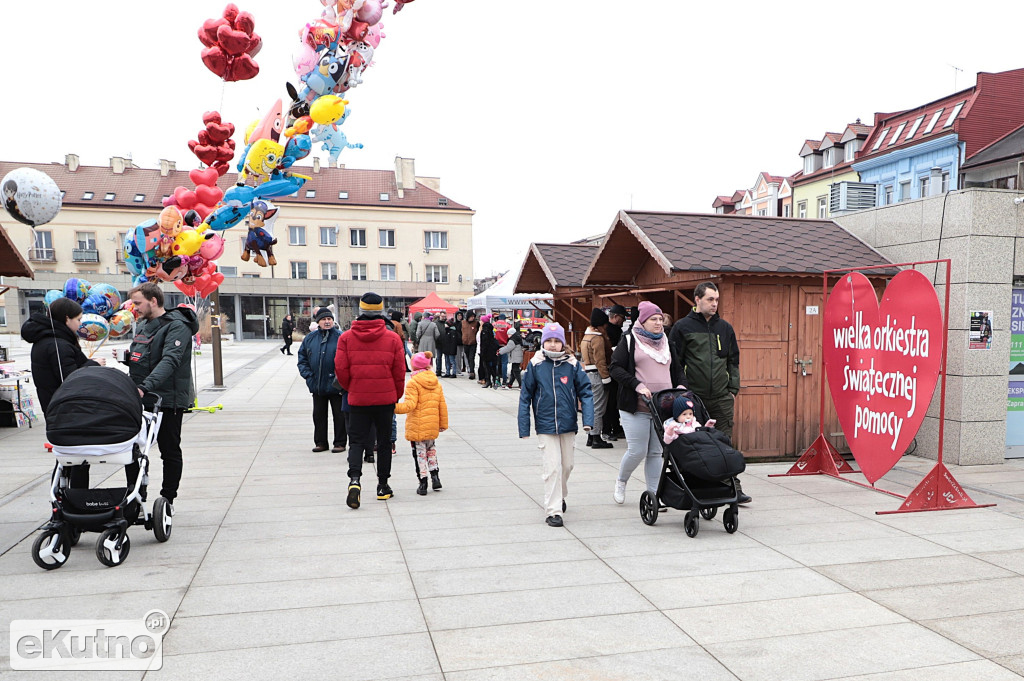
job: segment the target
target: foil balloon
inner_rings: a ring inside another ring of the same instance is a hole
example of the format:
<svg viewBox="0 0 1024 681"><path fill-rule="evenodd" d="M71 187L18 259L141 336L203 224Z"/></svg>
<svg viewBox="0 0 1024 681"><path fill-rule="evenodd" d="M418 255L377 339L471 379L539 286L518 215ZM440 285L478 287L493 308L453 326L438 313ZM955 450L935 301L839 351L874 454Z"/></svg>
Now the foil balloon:
<svg viewBox="0 0 1024 681"><path fill-rule="evenodd" d="M109 299L102 295L89 295L82 303L82 309L85 314L94 315L105 317L117 308L111 308Z"/></svg>
<svg viewBox="0 0 1024 681"><path fill-rule="evenodd" d="M107 312L99 313L105 316L110 315L120 307L122 302L120 293L113 285L106 283L100 283L94 285L89 289L86 302L93 296L100 296L106 299L107 303ZM85 309L83 304L83 310L88 313L90 310Z"/></svg>
<svg viewBox="0 0 1024 681"><path fill-rule="evenodd" d="M109 328L109 338L118 338L128 333L132 328L135 318L132 312L126 309L122 309L113 313L108 320Z"/></svg>
<svg viewBox="0 0 1024 681"><path fill-rule="evenodd" d="M85 300L92 285L86 279L70 278L64 283L63 296L80 303Z"/></svg>
<svg viewBox="0 0 1024 681"><path fill-rule="evenodd" d="M44 297L44 303L47 308L54 301L65 296L62 290L48 290Z"/></svg>
<svg viewBox="0 0 1024 681"><path fill-rule="evenodd" d="M110 329L108 322L101 316L94 314L83 314L81 324L78 331L78 335L82 339L87 350L87 356L90 357L101 347L108 338Z"/></svg>
<svg viewBox="0 0 1024 681"><path fill-rule="evenodd" d="M12 217L20 222L33 227L50 222L58 213L61 207L61 192L54 180L43 172L30 168L18 168L10 172L0 180L0 191L5 208Z"/></svg>

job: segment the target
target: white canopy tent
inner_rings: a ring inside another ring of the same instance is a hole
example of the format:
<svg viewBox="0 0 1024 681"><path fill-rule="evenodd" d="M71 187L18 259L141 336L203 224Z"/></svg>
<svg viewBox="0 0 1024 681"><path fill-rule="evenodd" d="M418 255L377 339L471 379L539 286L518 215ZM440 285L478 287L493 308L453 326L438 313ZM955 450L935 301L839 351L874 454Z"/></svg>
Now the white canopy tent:
<svg viewBox="0 0 1024 681"><path fill-rule="evenodd" d="M466 307L470 310L482 311L489 313L493 310L550 310L552 306L553 295L549 294L512 293L517 279L508 273L496 281L492 286L479 294L468 299Z"/></svg>

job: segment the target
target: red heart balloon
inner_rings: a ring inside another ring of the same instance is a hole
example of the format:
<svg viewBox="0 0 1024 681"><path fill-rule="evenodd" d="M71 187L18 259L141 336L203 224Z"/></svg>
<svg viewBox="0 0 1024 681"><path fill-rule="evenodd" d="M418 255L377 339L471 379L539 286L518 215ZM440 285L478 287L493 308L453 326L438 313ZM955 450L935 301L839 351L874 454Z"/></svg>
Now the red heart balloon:
<svg viewBox="0 0 1024 681"><path fill-rule="evenodd" d="M177 289L181 292L187 296L191 297L195 297L195 289L194 285L185 284L185 283L181 281L177 281L173 283Z"/></svg>
<svg viewBox="0 0 1024 681"><path fill-rule="evenodd" d="M184 187L179 186L174 190L173 195L174 198L178 207L186 211L194 208L197 202L197 196L195 192Z"/></svg>
<svg viewBox="0 0 1024 681"><path fill-rule="evenodd" d="M232 139L228 139L226 142L227 147L231 149L231 150L235 150L236 146L235 141Z"/></svg>
<svg viewBox="0 0 1024 681"><path fill-rule="evenodd" d="M192 148L193 152L201 162L207 165L211 165L214 161L218 160L218 148L207 145L197 145Z"/></svg>
<svg viewBox="0 0 1024 681"><path fill-rule="evenodd" d="M227 140L234 132L234 126L231 124L221 124L211 122L206 125L206 132L210 141L215 144L219 144Z"/></svg>
<svg viewBox="0 0 1024 681"><path fill-rule="evenodd" d="M226 25L222 25L217 30L218 43L223 50L229 55L236 56L244 53L249 44L250 36L242 31L236 30Z"/></svg>
<svg viewBox="0 0 1024 681"><path fill-rule="evenodd" d="M198 143L204 145L210 145L211 143L208 132L204 129L199 132L198 137Z"/></svg>
<svg viewBox="0 0 1024 681"><path fill-rule="evenodd" d="M943 322L941 309L934 287L925 275L915 270L905 270L894 276L886 288L880 306L871 282L859 272L843 275L833 289L824 310L823 355L829 387L842 428L854 456L867 480L873 483L887 473L903 455L919 430L928 409L938 378L942 352Z"/></svg>
<svg viewBox="0 0 1024 681"><path fill-rule="evenodd" d="M218 176L223 177L229 169L227 162L221 161L217 161L213 164L212 168L216 170Z"/></svg>
<svg viewBox="0 0 1024 681"><path fill-rule="evenodd" d="M233 21L234 28L251 36L253 32L255 23L253 15L251 13L243 11L239 13Z"/></svg>
<svg viewBox="0 0 1024 681"><path fill-rule="evenodd" d="M262 38L257 34L252 34L250 38L250 43L246 50L246 53L254 57L262 49Z"/></svg>
<svg viewBox="0 0 1024 681"><path fill-rule="evenodd" d="M219 176L216 170L210 168L205 169L194 169L189 171L189 178L197 187L202 186L215 186ZM203 201L203 203L212 203L207 201Z"/></svg>
<svg viewBox="0 0 1024 681"><path fill-rule="evenodd" d="M201 56L203 62L211 72L218 76L223 78L227 72L228 62L228 58L219 46L213 46L202 51Z"/></svg>
<svg viewBox="0 0 1024 681"><path fill-rule="evenodd" d="M238 7L233 3L229 3L226 7L222 15L228 22L234 22L238 15L240 11Z"/></svg>
<svg viewBox="0 0 1024 681"><path fill-rule="evenodd" d="M162 205L165 207L172 206L176 206L177 202L174 196L170 195L162 199Z"/></svg>
<svg viewBox="0 0 1024 681"><path fill-rule="evenodd" d="M215 209L209 205L202 203L196 203L191 210L195 210L199 215L204 222L209 215Z"/></svg>
<svg viewBox="0 0 1024 681"><path fill-rule="evenodd" d="M215 111L204 112L202 119L204 124L205 125L212 122L215 123L221 123L221 116L219 112Z"/></svg>
<svg viewBox="0 0 1024 681"><path fill-rule="evenodd" d="M203 24L199 30L199 40L207 47L214 47L217 43L217 31L220 26L229 23L223 18L218 18L214 19L207 19Z"/></svg>
<svg viewBox="0 0 1024 681"><path fill-rule="evenodd" d="M227 162L233 160L234 152L232 148L224 145L216 147L216 161L222 161Z"/></svg>
<svg viewBox="0 0 1024 681"><path fill-rule="evenodd" d="M229 64L227 74L224 79L232 82L254 78L259 72L259 68L255 61L247 54L243 53L233 58Z"/></svg>
<svg viewBox="0 0 1024 681"><path fill-rule="evenodd" d="M223 196L223 190L216 186L198 185L195 192L200 204L204 204L208 206L216 205L220 201ZM217 171L213 171L215 176Z"/></svg>

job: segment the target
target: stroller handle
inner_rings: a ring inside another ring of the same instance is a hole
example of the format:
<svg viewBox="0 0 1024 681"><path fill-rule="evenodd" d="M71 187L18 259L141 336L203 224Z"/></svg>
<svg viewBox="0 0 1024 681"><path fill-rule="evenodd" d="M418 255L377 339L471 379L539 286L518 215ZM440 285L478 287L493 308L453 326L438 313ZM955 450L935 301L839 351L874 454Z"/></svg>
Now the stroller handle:
<svg viewBox="0 0 1024 681"><path fill-rule="evenodd" d="M162 396L159 395L153 392L145 392L141 398L145 410L151 413L155 413L160 410L162 403ZM153 397L153 405L151 409L147 408L147 402Z"/></svg>

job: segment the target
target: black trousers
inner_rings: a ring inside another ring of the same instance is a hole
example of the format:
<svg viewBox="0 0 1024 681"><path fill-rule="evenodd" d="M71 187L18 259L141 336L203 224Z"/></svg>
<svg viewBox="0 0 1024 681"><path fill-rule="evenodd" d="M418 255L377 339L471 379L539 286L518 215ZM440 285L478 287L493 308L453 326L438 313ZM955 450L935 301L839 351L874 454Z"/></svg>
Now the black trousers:
<svg viewBox="0 0 1024 681"><path fill-rule="evenodd" d="M376 445L377 455L377 475L379 482L386 483L390 476L392 462L390 440L392 419L394 412L394 404L374 406L350 406L349 428L350 444L348 452L349 469L348 473L349 477L357 477L362 475L362 469L364 452L372 452ZM371 436L371 429L375 430L375 438Z"/></svg>
<svg viewBox="0 0 1024 681"><path fill-rule="evenodd" d="M290 334L283 337L284 349L287 354L291 354L290 349L292 342L292 337Z"/></svg>
<svg viewBox="0 0 1024 681"><path fill-rule="evenodd" d="M603 419L602 432L606 435L611 435L620 428L619 411L617 407L617 384L614 380L610 383L605 385L606 404Z"/></svg>
<svg viewBox="0 0 1024 681"><path fill-rule="evenodd" d="M476 351L476 344L468 345L463 346L466 359L466 364L469 373L474 373L474 366Z"/></svg>
<svg viewBox="0 0 1024 681"><path fill-rule="evenodd" d="M333 446L345 446L347 441L347 425L342 410L342 395L319 395L313 394L314 445L327 447L328 441L327 418L329 405L334 425L333 434Z"/></svg>
<svg viewBox="0 0 1024 681"><path fill-rule="evenodd" d="M181 432L184 409L162 409L162 419L160 429L157 436L157 442L160 452L162 463L162 486L160 495L172 502L177 495L183 468L183 463L181 445Z"/></svg>
<svg viewBox="0 0 1024 681"><path fill-rule="evenodd" d="M521 367L519 363L509 362L511 363L510 372L510 376L507 385L511 386L513 382L518 382L520 388L522 388L521 371Z"/></svg>

